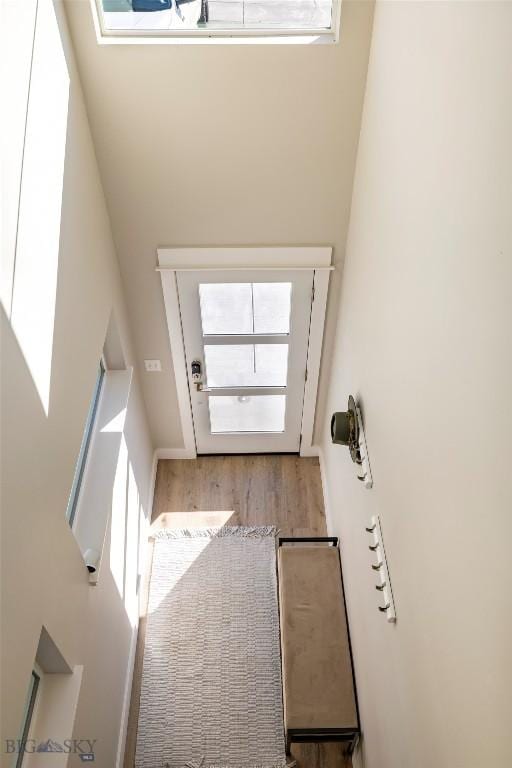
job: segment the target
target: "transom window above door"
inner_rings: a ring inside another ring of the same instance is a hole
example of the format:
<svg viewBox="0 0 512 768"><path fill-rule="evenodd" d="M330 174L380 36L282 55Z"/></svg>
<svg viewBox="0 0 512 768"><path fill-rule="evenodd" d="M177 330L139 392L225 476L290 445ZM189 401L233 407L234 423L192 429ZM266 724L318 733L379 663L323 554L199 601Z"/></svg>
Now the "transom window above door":
<svg viewBox="0 0 512 768"><path fill-rule="evenodd" d="M189 35L207 36L262 35L304 34L308 35L332 33L337 25L338 12L340 0L96 0L101 27L105 35L120 34L156 36Z"/></svg>

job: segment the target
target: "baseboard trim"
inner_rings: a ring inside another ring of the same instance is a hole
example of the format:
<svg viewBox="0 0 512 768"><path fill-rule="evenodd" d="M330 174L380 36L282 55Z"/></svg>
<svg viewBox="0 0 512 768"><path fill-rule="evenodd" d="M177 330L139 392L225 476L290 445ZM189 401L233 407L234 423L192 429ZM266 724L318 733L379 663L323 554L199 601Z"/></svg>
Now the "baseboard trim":
<svg viewBox="0 0 512 768"><path fill-rule="evenodd" d="M138 632L138 620L133 628L130 643L130 648L127 666L127 672L126 676L120 727L116 763L116 768L122 768L124 761L131 697Z"/></svg>
<svg viewBox="0 0 512 768"><path fill-rule="evenodd" d="M352 755L352 768L364 768L365 764L364 761L361 738L360 738Z"/></svg>
<svg viewBox="0 0 512 768"><path fill-rule="evenodd" d="M325 515L326 521L327 535L331 536L335 535L333 530L332 517L332 510L330 502L326 468L325 462L325 458L322 446L318 446L318 452L321 480L323 494Z"/></svg>
<svg viewBox="0 0 512 768"><path fill-rule="evenodd" d="M301 444L300 453L300 457L319 457L319 446L315 445L305 446L303 447Z"/></svg>
<svg viewBox="0 0 512 768"><path fill-rule="evenodd" d="M120 725L117 755L116 758L116 768L122 768L124 762L129 715L137 644L139 623L139 616L133 628L128 659L122 710ZM148 534L152 517L158 459L157 451L154 451L150 473L148 493L145 514L145 529L146 539ZM147 568L147 562L144 567Z"/></svg>
<svg viewBox="0 0 512 768"><path fill-rule="evenodd" d="M146 514L146 519L150 524L152 517L154 496L156 483L156 477L158 461L157 451L154 451L153 454L149 488L148 495Z"/></svg>
<svg viewBox="0 0 512 768"><path fill-rule="evenodd" d="M157 459L167 460L178 459L196 459L197 457L196 452L186 448L156 448L155 451L155 455Z"/></svg>

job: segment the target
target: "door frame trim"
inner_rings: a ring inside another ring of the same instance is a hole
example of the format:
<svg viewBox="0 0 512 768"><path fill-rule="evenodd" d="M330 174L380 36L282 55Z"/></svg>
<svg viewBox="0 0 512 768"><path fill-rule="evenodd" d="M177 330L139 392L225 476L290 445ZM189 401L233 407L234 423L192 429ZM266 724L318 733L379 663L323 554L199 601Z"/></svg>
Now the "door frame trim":
<svg viewBox="0 0 512 768"><path fill-rule="evenodd" d="M300 456L319 456L318 446L314 445L314 433L318 388L322 354L322 350L330 273L329 271L315 269L313 277L313 296L311 311L306 368L307 372L307 378L305 383L301 430Z"/></svg>
<svg viewBox="0 0 512 768"><path fill-rule="evenodd" d="M160 273L175 380L184 447L180 449L174 449L180 458L196 458L197 453L188 380L176 273L180 271L227 270L312 269L314 290L311 311L307 358L307 379L305 383L301 429L300 456L318 456L318 446L313 444L316 406L330 271L335 268L331 265L332 247L281 247L179 248L157 248L158 269Z"/></svg>
<svg viewBox="0 0 512 768"><path fill-rule="evenodd" d="M196 458L197 454L194 428L192 416L191 403L186 366L186 360L176 275L176 271L167 271L161 275L166 317L169 336L172 360L174 371L179 412L180 416L184 448L180 450L179 458Z"/></svg>

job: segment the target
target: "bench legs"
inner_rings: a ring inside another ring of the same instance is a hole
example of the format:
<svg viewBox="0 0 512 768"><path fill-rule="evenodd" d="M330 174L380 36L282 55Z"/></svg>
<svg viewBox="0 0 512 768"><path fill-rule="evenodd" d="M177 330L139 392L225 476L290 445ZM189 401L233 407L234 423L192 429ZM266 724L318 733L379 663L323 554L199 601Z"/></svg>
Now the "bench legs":
<svg viewBox="0 0 512 768"><path fill-rule="evenodd" d="M335 729L328 728L324 729L287 729L285 736L285 741L286 755L291 755L291 743L310 743L333 742L343 742L347 744L345 752L348 756L352 756L359 739L359 731L351 729Z"/></svg>
<svg viewBox="0 0 512 768"><path fill-rule="evenodd" d="M346 755L350 757L352 756L357 745L359 740L359 735L360 734L356 733L349 743L346 751Z"/></svg>

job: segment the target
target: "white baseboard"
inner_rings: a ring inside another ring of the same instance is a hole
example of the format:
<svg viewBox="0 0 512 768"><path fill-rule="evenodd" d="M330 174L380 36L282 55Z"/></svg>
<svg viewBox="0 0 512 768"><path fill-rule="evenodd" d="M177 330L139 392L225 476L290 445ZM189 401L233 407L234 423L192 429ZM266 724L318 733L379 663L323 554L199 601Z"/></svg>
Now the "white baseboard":
<svg viewBox="0 0 512 768"><path fill-rule="evenodd" d="M158 459L157 452L154 450L153 455L148 496L146 514L146 520L150 522L152 517L152 513L154 497L156 481L156 475L157 471Z"/></svg>
<svg viewBox="0 0 512 768"><path fill-rule="evenodd" d="M318 452L319 462L324 503L325 515L326 519L327 535L331 536L335 535L333 531L332 516L332 510L329 495L329 491L326 472L325 459L322 447L318 446Z"/></svg>
<svg viewBox="0 0 512 768"><path fill-rule="evenodd" d="M138 632L138 619L136 624L133 628L128 659L122 710L116 762L116 768L122 768L124 760L130 705L137 642Z"/></svg>
<svg viewBox="0 0 512 768"><path fill-rule="evenodd" d="M352 768L364 768L365 765L364 760L361 741L360 739L351 757L352 759Z"/></svg>
<svg viewBox="0 0 512 768"><path fill-rule="evenodd" d="M122 768L125 753L128 722L132 688L138 633L139 620L137 616L137 622L133 628L131 637L124 692L117 753L116 760L116 768ZM151 522L158 461L157 451L154 451L150 473L147 503L145 514L145 534L144 538L147 538Z"/></svg>
<svg viewBox="0 0 512 768"><path fill-rule="evenodd" d="M197 457L196 452L190 449L184 448L156 448L155 451L155 455L157 459L164 459L162 460L171 459L196 459Z"/></svg>
<svg viewBox="0 0 512 768"><path fill-rule="evenodd" d="M315 445L301 446L300 451L300 457L319 457L319 446Z"/></svg>

